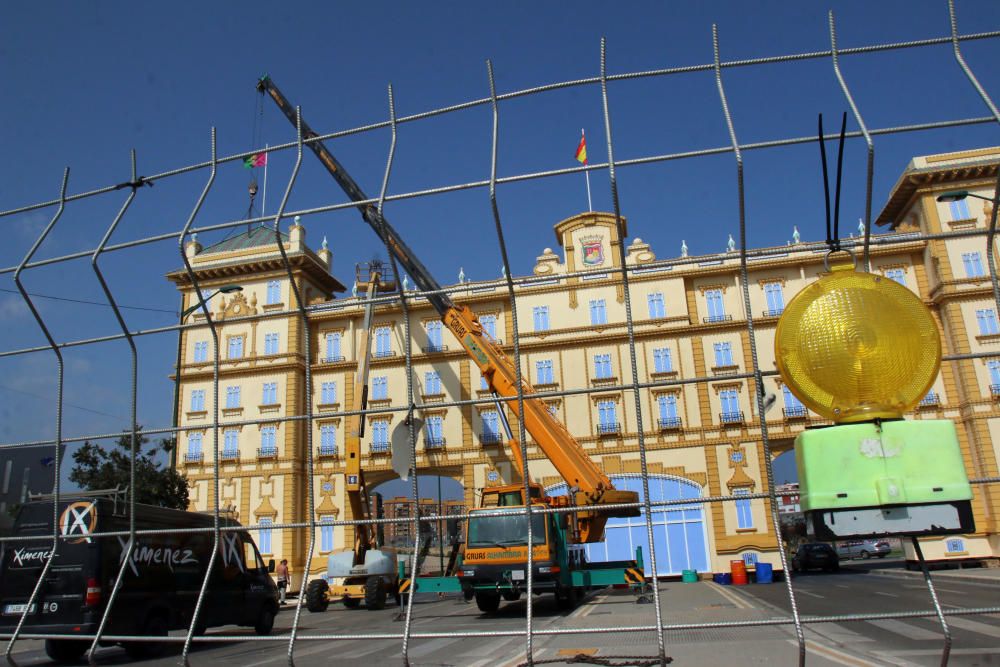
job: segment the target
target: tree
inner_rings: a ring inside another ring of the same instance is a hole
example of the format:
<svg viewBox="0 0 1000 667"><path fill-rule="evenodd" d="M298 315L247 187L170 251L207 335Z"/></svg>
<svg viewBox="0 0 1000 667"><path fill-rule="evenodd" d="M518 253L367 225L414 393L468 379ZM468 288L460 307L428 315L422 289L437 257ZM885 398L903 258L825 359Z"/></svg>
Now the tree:
<svg viewBox="0 0 1000 667"><path fill-rule="evenodd" d="M138 428L135 467L135 488L130 490L135 494L135 502L171 508L188 509L188 486L187 479L170 466L161 463L163 457L157 455L168 454L176 445L176 438L162 438L153 446L143 451L149 440ZM123 488L131 486L130 471L131 431L127 431L110 447L106 448L88 441L73 453L74 466L69 476L70 480L85 490Z"/></svg>

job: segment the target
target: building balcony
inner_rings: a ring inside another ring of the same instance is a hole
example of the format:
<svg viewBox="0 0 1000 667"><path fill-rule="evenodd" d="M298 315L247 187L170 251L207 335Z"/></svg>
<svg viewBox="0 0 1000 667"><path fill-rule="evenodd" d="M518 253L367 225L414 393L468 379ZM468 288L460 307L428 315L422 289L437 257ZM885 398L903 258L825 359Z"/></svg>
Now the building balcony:
<svg viewBox="0 0 1000 667"><path fill-rule="evenodd" d="M238 450L223 450L220 454L220 461L238 462L240 459L240 454Z"/></svg>
<svg viewBox="0 0 1000 667"><path fill-rule="evenodd" d="M342 355L332 355L330 356L325 356L320 359L320 363L333 363L345 361L345 357Z"/></svg>
<svg viewBox="0 0 1000 667"><path fill-rule="evenodd" d="M376 351L371 354L375 358L387 358L395 356L395 352L391 350L385 350L381 351Z"/></svg>
<svg viewBox="0 0 1000 667"><path fill-rule="evenodd" d="M678 417L671 417L667 418L660 418L657 420L658 426L661 431L668 430L674 430L682 428L682 420Z"/></svg>
<svg viewBox="0 0 1000 667"><path fill-rule="evenodd" d="M703 323L716 323L723 322L732 321L732 315L726 314L721 314L719 315L710 315L703 318Z"/></svg>
<svg viewBox="0 0 1000 667"><path fill-rule="evenodd" d="M499 444L501 440L500 434L496 432L480 432L479 439L482 444Z"/></svg>
<svg viewBox="0 0 1000 667"><path fill-rule="evenodd" d="M935 392L931 391L921 400L918 407L939 407L941 403L939 395Z"/></svg>
<svg viewBox="0 0 1000 667"><path fill-rule="evenodd" d="M432 343L427 345L426 347L422 347L421 349L424 354L428 354L441 353L448 351L448 346L443 344L436 344Z"/></svg>
<svg viewBox="0 0 1000 667"><path fill-rule="evenodd" d="M600 435L616 435L620 433L620 424L616 422L612 423L601 423L597 424L597 433Z"/></svg>
<svg viewBox="0 0 1000 667"><path fill-rule="evenodd" d="M370 453L373 455L381 455L388 454L390 450L388 443L380 443L372 442L370 449Z"/></svg>
<svg viewBox="0 0 1000 667"><path fill-rule="evenodd" d="M424 438L425 448L428 449L439 449L444 447L446 443L445 437L441 436L430 436L425 434Z"/></svg>
<svg viewBox="0 0 1000 667"><path fill-rule="evenodd" d="M782 306L781 308L767 309L762 312L762 317L778 317L782 315L784 309Z"/></svg>
<svg viewBox="0 0 1000 667"><path fill-rule="evenodd" d="M994 398L1000 397L1000 384L990 384L990 390L991 396Z"/></svg>
<svg viewBox="0 0 1000 667"><path fill-rule="evenodd" d="M787 407L782 409L783 415L786 420L806 418L808 416L808 412L806 406L798 406Z"/></svg>
<svg viewBox="0 0 1000 667"><path fill-rule="evenodd" d="M737 412L723 412L719 414L720 424L742 424L744 421L744 417L742 411Z"/></svg>
<svg viewBox="0 0 1000 667"><path fill-rule="evenodd" d="M336 457L338 453L336 445L320 445L317 449L317 455L322 458L325 457Z"/></svg>
<svg viewBox="0 0 1000 667"><path fill-rule="evenodd" d="M185 463L202 463L204 459L204 454L201 452L192 453L188 452L190 453L185 453L183 459Z"/></svg>
<svg viewBox="0 0 1000 667"><path fill-rule="evenodd" d="M264 459L277 458L278 454L278 451L276 447L263 447L257 449L257 459Z"/></svg>

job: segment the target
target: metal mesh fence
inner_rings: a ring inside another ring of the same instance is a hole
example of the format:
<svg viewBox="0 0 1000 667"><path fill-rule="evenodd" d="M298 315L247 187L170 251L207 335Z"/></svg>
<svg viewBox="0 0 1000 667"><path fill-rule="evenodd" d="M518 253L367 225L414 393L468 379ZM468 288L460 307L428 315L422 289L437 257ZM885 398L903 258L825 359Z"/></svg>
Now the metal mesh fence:
<svg viewBox="0 0 1000 667"><path fill-rule="evenodd" d="M1000 311L1000 293L993 249L998 207L994 205L988 230L959 230L935 234L913 232L884 235L875 238L871 236L871 210L874 156L878 137L907 132L918 132L978 124L1000 123L1000 113L962 56L962 43L974 40L994 40L1000 37L1000 30L963 35L958 32L953 4L949 3L951 14L950 35L939 38L887 44L878 44L838 50L833 14L829 21L830 46L812 52L727 61L721 58L718 36L713 33L714 61L699 65L610 75L606 70L604 44L601 45L601 68L598 76L498 94L494 83L492 66L488 66L490 96L416 114L397 118L390 87L389 94L389 119L307 140L303 135L300 115L296 140L269 148L269 152L296 151L296 161L276 213L272 215L197 226L202 205L213 187L218 166L245 159L256 151L225 156L217 155L214 128L209 142L210 160L145 177L136 175L134 153L131 181L74 194L68 194L69 169L64 173L58 198L0 212L0 219L37 210L55 210L51 218L21 262L14 266L0 269L0 274L12 274L16 286L47 341L48 345L0 351L0 357L40 354L55 354L58 367L56 402L54 406L56 431L53 439L1 443L4 449L51 445L57 471L64 444L120 437L120 433L63 434L64 380L63 350L124 339L131 348L131 404L130 423L126 434L131 442L134 482L134 464L138 443L136 408L138 351L134 340L147 336L177 335L181 332L207 329L215 343L212 370L212 411L209 416L214 458L210 505L214 507L212 527L171 532L203 532L211 534L213 563L228 532L261 529L263 525L231 526L220 514L220 467L219 426L240 426L275 422L276 418L220 421L219 386L220 359L219 324L203 298L199 303L205 322L160 327L142 330L129 330L116 300L114 287L106 281L100 267L100 260L109 253L127 252L141 246L162 242L177 241L187 276L196 293L200 293L199 279L185 251L185 245L195 233L228 230L249 224L270 222L274 224L276 247L294 291L294 303L289 310L270 311L259 315L226 318L226 326L246 322L259 322L274 318L297 318L305 334L305 393L312 396L311 318L317 313L346 307L339 303L309 305L296 285L291 264L277 230L282 220L357 207L357 202L331 204L291 211L286 208L298 177L304 145L308 142L330 140L387 128L393 132L379 197L360 203L376 205L380 212L385 205L397 201L476 189L487 189L499 248L503 258L504 278L493 283L493 287L506 289L513 325L512 347L519 386L522 379L520 339L516 303L519 291L542 281L552 281L552 277L514 277L505 245L505 223L497 193L497 185L550 178L587 171L607 176L620 238L626 237L621 215L616 170L622 167L686 160L707 155L733 155L739 214L739 270L752 365L747 371L729 376L732 380L746 380L754 382L757 418L753 425L759 429L763 442L767 492L744 495L740 499L766 499L770 505L771 526L778 540L782 533L779 520L767 420L761 417L764 413L764 378L777 372L760 368L749 287L748 260L780 253L782 249L753 250L747 247L747 227L744 209L744 154L751 151L763 151L816 141L816 136L788 137L774 140L743 144L738 140L737 127L727 101L724 72L739 67L765 68L774 64L804 60L829 60L840 89L860 130L846 133L849 139L863 139L867 148L866 194L863 238L843 242L844 247L860 251L863 268L870 268L870 248L941 239L984 236L995 303ZM800 664L805 664L807 655L804 627L814 624L922 617L937 617L945 639L940 647L942 664L947 664L951 650L950 617L1000 612L1000 606L980 608L943 608L936 594L933 579L925 564L923 571L929 601L925 608L899 612L809 615L800 614L795 582L789 575L784 582L791 612L785 617L762 620L686 623L668 622L661 613L660 586L652 586L653 602L645 624L625 627L596 622L587 627L573 628L547 624L540 628L533 613L534 602L528 595L524 627L517 630L492 630L486 623L480 631L420 630L412 622L415 616L412 595L405 604L403 624L397 632L357 632L324 633L302 631L303 595L299 595L290 631L269 636L223 635L198 636L197 621L208 591L209 577L205 576L201 583L194 618L184 637L149 637L153 641L183 643L183 662L189 665L191 645L196 643L261 642L287 643L288 664L294 664L296 652L306 642L329 642L335 647L338 641L365 639L397 643L402 663L409 664L413 641L465 636L471 641L485 642L490 637L523 637L525 660L531 665L534 661L533 639L543 636L582 634L655 633L658 655L649 657L653 664L667 664L670 633L703 629L739 629L745 631L764 626L790 626L794 628ZM868 127L840 68L841 58L861 58L880 52L933 47L951 43L954 57L967 83L974 88L989 113L979 117L959 118L895 127ZM718 93L719 109L728 130L728 144L669 154L649 155L616 162L614 155L612 99L608 92L608 82L667 77L699 72L713 76ZM529 96L543 96L551 91L586 86L599 86L603 105L604 130L609 159L607 163L499 177L496 170L499 123L504 101ZM448 184L412 192L390 193L390 180L395 154L396 127L481 106L486 106L493 112L490 179ZM27 271L88 257L122 333L82 339L57 340L21 281ZM167 180L189 173L203 174L205 181L183 228L127 242L109 243L112 235L145 185ZM65 209L84 199L120 196L120 190L128 190L125 201L100 241L93 250L73 253L42 260L35 260L36 251L46 239L53 235ZM717 378L703 377L643 381L637 361L630 280L639 268L627 263L625 245L618 244L619 268L572 272L556 277L559 281L599 274L617 273L623 287L630 371L627 380L612 386L601 387L600 391L615 390L634 397L634 410L640 424L645 423L640 395L641 390L705 383ZM428 297L428 292L414 291L376 297L370 301L378 304L399 306L403 314L407 383L405 404L397 407L376 407L361 411L341 410L325 415L345 418L352 415L408 414L426 407L415 393L412 380L414 362L409 325L409 300ZM8 661L15 665L15 650L20 640L53 638L58 635L27 632L23 626L30 608L50 570L55 556L67 538L58 534L58 498L64 493L57 473L54 490L56 501L53 516L54 535L39 537L12 536L2 539L5 546L49 540L51 548L27 606L14 632L3 636L8 640L6 654ZM275 531L308 529L309 536L306 563L312 563L319 523L316 519L313 488L315 469L312 426L315 419L311 400L306 400L304 413L280 417L281 422L305 423L305 452L308 484L307 501L302 513L308 521L267 525ZM137 538L166 531L136 529L134 494L129 501L129 530L93 533L93 537L119 537L128 539L126 554L117 573L116 582L95 634L77 636L91 641L91 662L99 643L135 638L105 634L105 629ZM648 542L654 545L652 515L654 510L677 505L724 503L737 500L731 494L673 501L654 501L650 499L646 441L643 428L638 428L638 442L644 500L638 504L644 512ZM417 522L440 522L454 516L419 515L415 511L411 518L334 521L332 525L384 524L407 522L413 524L413 543L410 571L417 572ZM522 457L530 468L524 416L524 396L520 391L515 398L504 399L518 416ZM600 390L592 387L537 392L536 397L546 399L593 393ZM703 257L654 261L642 269L685 266L707 259ZM144 435L179 435L195 427L156 426L142 429ZM434 402L434 409L474 405L490 405L494 398ZM945 353L945 364L994 355ZM1000 483L998 477L980 476L970 480L977 485ZM409 436L413 460L417 460L416 437L411 424ZM778 548L782 569L789 572L789 564L784 548ZM457 286L440 290L443 294L455 294L466 291L467 287ZM650 572L655 572L658 555L654 549L649 555ZM823 251L823 243L801 245L802 250ZM412 489L414 501L420 497L417 480L414 475ZM530 588L533 556L529 548L528 583ZM366 303L367 299L361 297L351 302L351 308ZM572 510L556 508L541 512L566 512ZM304 591L307 583L305 579L299 589ZM530 514L542 511L529 507ZM614 509L622 506L608 506L604 509ZM919 555L919 544L913 542Z"/></svg>

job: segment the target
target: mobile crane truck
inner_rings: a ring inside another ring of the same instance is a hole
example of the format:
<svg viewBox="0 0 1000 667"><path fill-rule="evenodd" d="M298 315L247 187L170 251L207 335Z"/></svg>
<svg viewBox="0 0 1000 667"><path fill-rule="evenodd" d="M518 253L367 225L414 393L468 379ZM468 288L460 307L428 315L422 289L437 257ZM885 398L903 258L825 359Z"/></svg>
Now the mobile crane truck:
<svg viewBox="0 0 1000 667"><path fill-rule="evenodd" d="M568 484L568 496L548 497L540 485L529 481L529 498L525 500L523 484L484 488L480 508L471 511L467 522L464 558L453 576L415 577L401 581L398 591L402 596L417 592L461 592L468 598L474 597L483 612L497 611L502 596L511 601L527 590L528 533L528 506L542 510L558 507L576 507L570 512L532 513L532 593L551 590L562 605L573 606L588 587L625 583L637 588L645 586L641 549L637 549L636 560L587 564L582 545L602 541L607 518L640 516L637 492L617 490L561 422L553 416L524 379L519 387L523 397L524 427ZM360 213L422 292L445 324L478 367L495 397L510 399L519 395L515 366L483 328L470 308L455 304L373 203L358 203ZM306 143L352 202L370 201L349 174L319 140ZM293 126L298 124L296 111L267 75L258 80L257 90L269 95ZM505 422L510 450L523 480L526 470L518 441L513 439ZM357 487L361 468L348 468L346 487L350 495ZM303 141L319 136L302 120ZM634 504L602 510L601 505ZM403 564L399 564L399 576L403 579Z"/></svg>

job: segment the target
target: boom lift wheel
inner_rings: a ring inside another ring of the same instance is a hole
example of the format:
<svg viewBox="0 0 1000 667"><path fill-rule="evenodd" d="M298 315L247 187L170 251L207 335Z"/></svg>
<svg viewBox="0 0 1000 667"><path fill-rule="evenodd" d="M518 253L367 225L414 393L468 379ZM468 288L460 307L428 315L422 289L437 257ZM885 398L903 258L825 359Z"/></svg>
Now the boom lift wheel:
<svg viewBox="0 0 1000 667"><path fill-rule="evenodd" d="M368 579L365 589L365 602L367 610L380 610L385 607L387 595L384 578L376 576Z"/></svg>
<svg viewBox="0 0 1000 667"><path fill-rule="evenodd" d="M327 594L329 586L326 580L322 579L315 579L309 582L306 593L306 605L308 610L314 613L326 611L329 603Z"/></svg>

